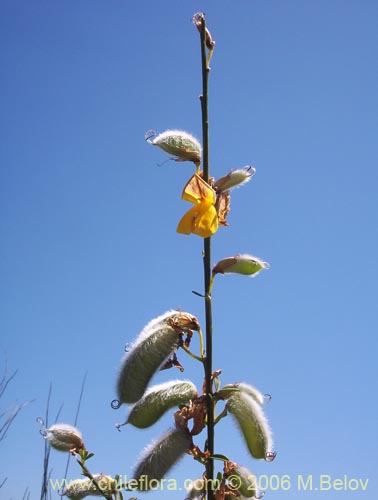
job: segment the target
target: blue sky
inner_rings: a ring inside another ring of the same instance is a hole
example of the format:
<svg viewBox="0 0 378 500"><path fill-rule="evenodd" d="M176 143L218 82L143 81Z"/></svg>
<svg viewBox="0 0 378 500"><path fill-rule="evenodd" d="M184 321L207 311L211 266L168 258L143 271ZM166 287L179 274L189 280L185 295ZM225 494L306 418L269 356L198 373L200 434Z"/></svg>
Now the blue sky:
<svg viewBox="0 0 378 500"><path fill-rule="evenodd" d="M115 379L125 343L131 342L149 320L176 306L194 314L204 323L203 303L191 290L202 290L201 237L177 235L174 228L189 206L180 199L182 188L193 172L192 164L162 163L167 155L143 141L147 129L182 128L201 138L199 94L201 90L199 36L190 19L195 12L204 11L216 45L210 78L210 169L215 178L250 163L258 170L249 185L233 193L229 228L221 228L213 239L213 261L241 252L257 255L270 263L271 268L254 279L220 276L214 287L214 368L223 368L222 382L248 381L273 397L266 411L275 435L276 460L269 464L251 459L230 419L220 422L216 435L216 449L261 475L291 478L289 491L267 489L267 498L374 499L378 492L376 476L377 414L377 214L378 36L376 27L378 6L374 0L262 1L186 1L142 2L119 0L3 0L0 5L1 125L0 167L1 347L7 353L10 370L19 370L1 403L2 409L14 400L36 399L18 416L6 440L0 443L1 479L8 477L0 496L19 500L28 486L34 499L39 497L44 445L34 418L44 414L49 383L53 382L52 415L63 402L62 421L73 423L83 373L89 372L78 424L89 449L95 453L91 466L93 472L129 474L141 449L173 423L170 414L148 431L125 427L118 433L113 425L124 418L125 408L115 411L109 407L115 396ZM298 491L298 478L311 475L316 486L320 476L369 480L366 491ZM170 477L196 479L203 471L188 456L171 472ZM181 355L186 377L202 384L202 372L194 361ZM54 478L63 477L66 457L56 452L50 455ZM149 494L151 498L185 498L184 491ZM154 383L180 375L167 370L155 376ZM72 462L68 477L79 477L79 468Z"/></svg>

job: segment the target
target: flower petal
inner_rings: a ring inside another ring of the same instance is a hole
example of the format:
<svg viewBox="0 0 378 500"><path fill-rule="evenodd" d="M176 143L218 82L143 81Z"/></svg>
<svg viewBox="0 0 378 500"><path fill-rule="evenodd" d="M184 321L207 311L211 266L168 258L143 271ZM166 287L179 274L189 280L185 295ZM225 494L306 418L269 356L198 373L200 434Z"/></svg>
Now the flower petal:
<svg viewBox="0 0 378 500"><path fill-rule="evenodd" d="M194 224L194 222L199 213L199 204L197 204L184 214L177 227L176 231L181 234L191 234Z"/></svg>
<svg viewBox="0 0 378 500"><path fill-rule="evenodd" d="M215 207L210 203L206 201L202 201L190 209L181 219L177 227L177 232L183 234L188 234L192 233L205 238L210 236L216 232L218 228L218 219Z"/></svg>
<svg viewBox="0 0 378 500"><path fill-rule="evenodd" d="M202 200L205 200L215 205L216 197L215 191L211 188L209 184L205 182L203 178L197 174L194 174L189 180L185 186L182 195L182 199L189 202L194 203L198 203Z"/></svg>
<svg viewBox="0 0 378 500"><path fill-rule="evenodd" d="M211 236L217 231L218 227L218 219L216 210L213 204L209 204L208 202L202 202L199 207L200 211L198 215L194 221L194 226L192 230L193 234L206 238Z"/></svg>

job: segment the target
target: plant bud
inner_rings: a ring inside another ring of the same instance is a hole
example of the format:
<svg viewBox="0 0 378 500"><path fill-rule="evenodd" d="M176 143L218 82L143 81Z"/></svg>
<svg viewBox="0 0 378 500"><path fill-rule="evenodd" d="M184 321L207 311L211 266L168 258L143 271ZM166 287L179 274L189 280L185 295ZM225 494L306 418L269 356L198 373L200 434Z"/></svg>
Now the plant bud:
<svg viewBox="0 0 378 500"><path fill-rule="evenodd" d="M207 49L212 50L214 49L215 45L215 41L213 40L211 35L208 29L205 26L205 41ZM194 15L192 19L199 32L201 33L202 29L202 20L204 20L204 14L200 12Z"/></svg>
<svg viewBox="0 0 378 500"><path fill-rule="evenodd" d="M124 358L118 378L117 385L118 400L122 403L135 403L143 396L148 384L155 373L164 363L171 354L178 348L181 338L181 334L192 329L198 325L198 320L193 316L187 313L182 313L178 311L169 311L148 323L139 335L131 349Z"/></svg>
<svg viewBox="0 0 378 500"><path fill-rule="evenodd" d="M261 270L265 269L269 269L269 264L256 257L246 254L238 254L233 257L229 257L221 260L213 267L212 275L219 274L233 273L252 276L256 276Z"/></svg>
<svg viewBox="0 0 378 500"><path fill-rule="evenodd" d="M265 404L265 398L263 394L256 388L249 384L243 383L238 383L234 384L228 384L218 391L218 395L223 399L227 399L231 396L237 391L242 392L252 397L255 401L261 405Z"/></svg>
<svg viewBox="0 0 378 500"><path fill-rule="evenodd" d="M255 477L247 468L237 465L236 465L229 477L230 485L234 491L236 489L242 496L242 498L250 498L258 496L257 483L256 475Z"/></svg>
<svg viewBox="0 0 378 500"><path fill-rule="evenodd" d="M127 422L139 428L146 428L152 425L168 410L173 407L186 403L198 395L197 389L191 381L170 381L165 383L151 387L137 403L133 407L128 417Z"/></svg>
<svg viewBox="0 0 378 500"><path fill-rule="evenodd" d="M245 166L244 168L240 169L231 170L227 175L218 179L214 184L214 188L218 194L232 189L236 187L239 187L248 182L253 176L256 172L255 168L251 166Z"/></svg>
<svg viewBox="0 0 378 500"><path fill-rule="evenodd" d="M68 424L62 424L56 424L45 430L45 438L50 444L54 449L61 451L67 452L71 452L75 453L84 448L84 444L81 433L74 427Z"/></svg>
<svg viewBox="0 0 378 500"><path fill-rule="evenodd" d="M154 131L148 131L145 136L147 141L151 144L159 147L169 154L175 156L175 161L191 161L198 165L200 165L202 149L200 144L197 139L187 132L179 130L168 130L162 133L161 133L156 136Z"/></svg>
<svg viewBox="0 0 378 500"><path fill-rule="evenodd" d="M158 441L153 443L146 449L137 466L133 477L139 482L138 486L138 490L145 491L156 488L156 481L160 481L166 474L191 447L192 441L188 432L179 429L169 431L161 437Z"/></svg>
<svg viewBox="0 0 378 500"><path fill-rule="evenodd" d="M93 480L88 478L84 479L80 479L70 482L68 486L63 490L62 496L66 496L71 500L80 500L88 496L110 496L117 491L117 481L110 476L108 476L101 474L96 474L93 476L102 491L100 492L93 482Z"/></svg>
<svg viewBox="0 0 378 500"><path fill-rule="evenodd" d="M226 405L227 409L234 417L238 425L242 432L245 441L252 456L258 459L271 459L272 439L272 434L266 418L259 404L247 393L240 391L232 394L229 398Z"/></svg>

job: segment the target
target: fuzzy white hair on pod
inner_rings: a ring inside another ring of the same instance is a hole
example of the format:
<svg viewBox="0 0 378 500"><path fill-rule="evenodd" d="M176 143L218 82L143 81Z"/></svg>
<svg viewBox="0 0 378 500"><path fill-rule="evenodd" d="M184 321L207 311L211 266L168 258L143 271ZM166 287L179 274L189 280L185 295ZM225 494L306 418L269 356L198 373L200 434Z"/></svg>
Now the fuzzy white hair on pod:
<svg viewBox="0 0 378 500"><path fill-rule="evenodd" d="M189 380L183 379L185 380L175 379L177 380L172 380L158 384L155 385L148 388L144 394L144 397L147 396L152 393L169 390L178 384L190 384L195 389L195 385Z"/></svg>
<svg viewBox="0 0 378 500"><path fill-rule="evenodd" d="M78 450L84 447L84 444L82 439L82 435L78 429L71 425L63 423L53 425L49 428L45 430L45 438L55 450L64 451Z"/></svg>
<svg viewBox="0 0 378 500"><path fill-rule="evenodd" d="M195 480L193 480L191 485L187 490L187 495L185 499L186 500L204 500L206 496L207 491L206 490L206 482L203 478L199 478Z"/></svg>
<svg viewBox="0 0 378 500"><path fill-rule="evenodd" d="M153 319L147 323L133 343L131 344L130 349L133 349L141 343L153 333L167 323L167 320L171 318L181 311L175 310L169 310L164 313L158 317ZM127 357L127 352L126 354L123 359Z"/></svg>
<svg viewBox="0 0 378 500"><path fill-rule="evenodd" d="M107 476L103 474L94 474L93 477L98 484L102 491L101 493L97 488L93 480L88 478L84 479L78 479L70 482L65 488L61 496L65 496L71 500L81 500L88 496L99 496L103 497L105 493L105 495L109 496L113 494L116 490L117 484L116 480L110 476Z"/></svg>
<svg viewBox="0 0 378 500"><path fill-rule="evenodd" d="M149 322L139 335L130 349L125 355L122 360L117 382L117 392L120 403L135 403L141 398L145 391L150 380L157 371L177 348L179 343L180 337L176 330L168 324L168 319L178 314L178 311L169 311Z"/></svg>
<svg viewBox="0 0 378 500"><path fill-rule="evenodd" d="M191 161L198 165L199 165L201 159L202 149L201 145L195 137L187 132L180 130L167 130L157 135L155 131L151 130L145 134L146 141L151 144L160 148L167 153L174 156L176 161Z"/></svg>
<svg viewBox="0 0 378 500"><path fill-rule="evenodd" d="M146 428L152 425L160 419L166 411L172 408L186 403L199 395L195 386L190 380L175 380L156 385L147 390L142 397L133 407L130 412L126 422L131 424L139 428Z"/></svg>
<svg viewBox="0 0 378 500"><path fill-rule="evenodd" d="M189 451L191 444L191 438L189 434L180 429L174 429L167 432L158 440L153 442L145 448L135 468L133 478L139 482L138 489L141 491L148 491L156 486L156 481L160 481L173 466Z"/></svg>
<svg viewBox="0 0 378 500"><path fill-rule="evenodd" d="M267 419L261 407L251 395L240 391L233 393L228 400L226 405L228 410L234 417L242 433L248 448L252 456L256 458L269 460L272 454L273 444L272 432Z"/></svg>
<svg viewBox="0 0 378 500"><path fill-rule="evenodd" d="M261 405L264 405L265 401L265 397L258 389L251 385L243 382L237 384L239 388L239 390L251 396L255 401Z"/></svg>

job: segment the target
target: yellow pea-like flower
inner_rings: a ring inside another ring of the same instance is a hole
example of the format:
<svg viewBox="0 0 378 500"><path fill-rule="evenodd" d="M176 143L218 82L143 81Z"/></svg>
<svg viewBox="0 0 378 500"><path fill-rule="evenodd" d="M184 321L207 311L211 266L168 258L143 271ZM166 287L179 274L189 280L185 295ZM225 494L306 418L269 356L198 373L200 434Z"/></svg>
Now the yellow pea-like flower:
<svg viewBox="0 0 378 500"><path fill-rule="evenodd" d="M205 238L214 234L218 228L218 218L215 206L216 200L216 195L214 190L198 174L194 174L185 186L182 195L182 199L195 204L181 219L177 227L177 232L183 234L190 234L192 233Z"/></svg>

